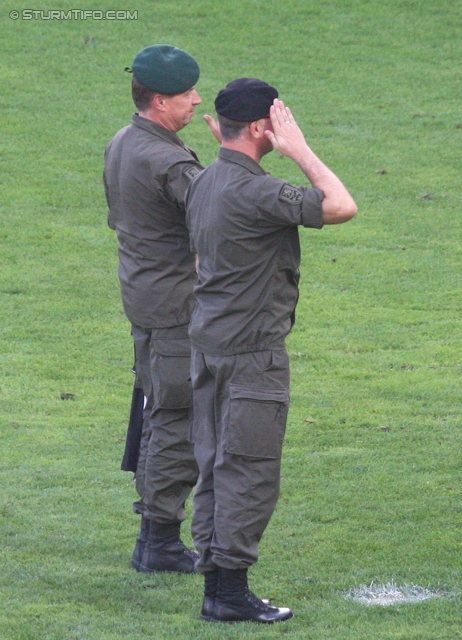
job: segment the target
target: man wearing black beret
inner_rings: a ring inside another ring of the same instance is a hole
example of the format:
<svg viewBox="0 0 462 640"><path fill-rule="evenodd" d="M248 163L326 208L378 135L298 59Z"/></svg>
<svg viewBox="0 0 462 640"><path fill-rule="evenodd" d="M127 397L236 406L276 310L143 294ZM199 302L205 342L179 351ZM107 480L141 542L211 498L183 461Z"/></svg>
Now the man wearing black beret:
<svg viewBox="0 0 462 640"><path fill-rule="evenodd" d="M290 619L291 609L274 607L256 597L247 586L247 569L258 560L258 544L274 510L279 494L281 455L289 402L289 362L284 340L293 325L298 293L300 254L298 226L320 229L325 224L344 223L355 215L357 207L344 185L309 148L289 108L278 97L277 89L258 79L240 78L218 93L215 103L222 140L219 158L193 180L186 195L187 224L198 260L198 283L195 288L196 303L191 322L193 403L194 417L192 433L200 474L194 498L193 539L200 556L196 566L206 579L202 616L205 620L226 622L246 620L268 623ZM258 162L273 148L295 161L311 182L312 188L295 186L265 173ZM218 135L218 128L209 117L209 123Z"/></svg>
<svg viewBox="0 0 462 640"><path fill-rule="evenodd" d="M135 347L137 382L144 396L144 416L140 447L132 458L138 457L135 476L139 500L134 503L134 511L141 515L141 529L131 561L132 567L141 572L164 571L193 573L197 553L186 548L180 537L180 524L186 519L185 502L196 482L198 473L192 446L188 441L188 417L191 400L189 322L194 303L193 286L196 280L194 257L190 254L188 233L185 224L184 196L191 179L203 169L194 152L183 143L176 133L191 122L195 107L201 100L195 88L199 75L199 67L195 59L185 51L169 45L154 45L139 52L132 63L132 97L138 110L131 123L116 134L106 149L104 179L108 208L108 224L117 233L119 250L119 276L124 309L131 324Z"/></svg>

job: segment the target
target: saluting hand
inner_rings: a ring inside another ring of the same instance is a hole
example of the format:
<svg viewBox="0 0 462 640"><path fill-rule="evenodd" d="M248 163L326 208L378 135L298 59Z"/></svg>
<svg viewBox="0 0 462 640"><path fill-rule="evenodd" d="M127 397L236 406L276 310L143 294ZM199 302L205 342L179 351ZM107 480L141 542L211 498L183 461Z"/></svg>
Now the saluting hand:
<svg viewBox="0 0 462 640"><path fill-rule="evenodd" d="M276 99L270 109L270 115L273 131L265 130L265 134L272 144L274 148L297 163L308 178L313 186L323 191L324 197L322 202L323 224L337 224L345 222L355 215L357 207L353 199L341 181L315 154L306 143L303 133L297 124L289 108L284 105L283 101Z"/></svg>
<svg viewBox="0 0 462 640"><path fill-rule="evenodd" d="M207 114L203 116L203 118L207 123L209 126L213 134L219 143L221 144L222 140L219 124L215 121L213 117Z"/></svg>
<svg viewBox="0 0 462 640"><path fill-rule="evenodd" d="M283 100L275 99L273 104L270 109L270 114L272 130L265 130L265 134L272 144L274 149L297 162L299 162L302 154L307 151L308 147L303 133L296 122L289 107L285 107Z"/></svg>

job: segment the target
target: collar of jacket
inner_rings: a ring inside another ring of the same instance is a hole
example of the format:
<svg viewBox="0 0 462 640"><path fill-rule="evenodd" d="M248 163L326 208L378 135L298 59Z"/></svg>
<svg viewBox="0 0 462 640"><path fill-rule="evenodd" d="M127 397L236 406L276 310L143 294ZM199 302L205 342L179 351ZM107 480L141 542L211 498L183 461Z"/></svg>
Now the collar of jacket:
<svg viewBox="0 0 462 640"><path fill-rule="evenodd" d="M189 149L177 135L176 133L163 127L148 119L140 116L136 112L132 117L132 124L147 131L152 134L178 146L189 151Z"/></svg>
<svg viewBox="0 0 462 640"><path fill-rule="evenodd" d="M266 175L267 173L259 164L248 155L238 151L220 147L219 154L219 158L240 165L256 175Z"/></svg>

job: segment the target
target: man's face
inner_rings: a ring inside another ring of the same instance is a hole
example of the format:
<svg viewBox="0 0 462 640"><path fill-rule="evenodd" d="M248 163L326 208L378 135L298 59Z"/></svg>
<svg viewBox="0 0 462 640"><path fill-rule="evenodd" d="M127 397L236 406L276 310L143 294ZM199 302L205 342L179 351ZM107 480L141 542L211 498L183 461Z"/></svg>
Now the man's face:
<svg viewBox="0 0 462 640"><path fill-rule="evenodd" d="M195 106L201 103L202 101L194 86L192 88L182 93L171 96L165 96L165 116L167 119L170 126L168 128L176 132L189 124L194 114Z"/></svg>

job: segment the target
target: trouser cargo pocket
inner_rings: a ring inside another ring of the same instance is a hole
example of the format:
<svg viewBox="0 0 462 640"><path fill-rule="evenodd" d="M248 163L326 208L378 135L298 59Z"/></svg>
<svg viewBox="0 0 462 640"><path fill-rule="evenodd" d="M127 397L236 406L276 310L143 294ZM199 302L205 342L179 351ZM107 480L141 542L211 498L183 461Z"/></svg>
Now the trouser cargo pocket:
<svg viewBox="0 0 462 640"><path fill-rule="evenodd" d="M157 408L174 409L189 408L191 404L192 394L190 375L190 344L189 339L159 339L154 341L155 355L153 362L153 379L154 401Z"/></svg>
<svg viewBox="0 0 462 640"><path fill-rule="evenodd" d="M242 385L230 384L230 401L229 418L226 448L227 453L259 458L276 459L281 458L282 446L286 425L289 403L289 391L282 388L254 388Z"/></svg>

